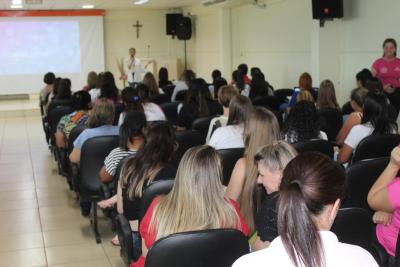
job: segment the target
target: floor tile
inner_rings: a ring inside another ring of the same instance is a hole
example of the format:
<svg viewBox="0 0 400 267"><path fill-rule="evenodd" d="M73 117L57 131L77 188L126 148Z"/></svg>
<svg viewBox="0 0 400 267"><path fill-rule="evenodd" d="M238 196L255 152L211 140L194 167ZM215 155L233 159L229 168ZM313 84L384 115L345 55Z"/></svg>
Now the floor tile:
<svg viewBox="0 0 400 267"><path fill-rule="evenodd" d="M107 261L107 258L101 245L97 245L94 241L92 244L77 244L73 245L63 246L50 247L46 248L46 254L49 266L50 265L62 264L69 263L78 262L92 260L102 260Z"/></svg>
<svg viewBox="0 0 400 267"><path fill-rule="evenodd" d="M18 250L30 249L37 248L43 248L44 246L43 238L42 233L38 232L40 233L23 234L15 235L5 235L0 238L6 242L0 242L0 253L9 251Z"/></svg>
<svg viewBox="0 0 400 267"><path fill-rule="evenodd" d="M24 267L45 266L47 265L46 259L45 252L43 248L38 248L36 249L18 250L16 251L0 253L0 266Z"/></svg>

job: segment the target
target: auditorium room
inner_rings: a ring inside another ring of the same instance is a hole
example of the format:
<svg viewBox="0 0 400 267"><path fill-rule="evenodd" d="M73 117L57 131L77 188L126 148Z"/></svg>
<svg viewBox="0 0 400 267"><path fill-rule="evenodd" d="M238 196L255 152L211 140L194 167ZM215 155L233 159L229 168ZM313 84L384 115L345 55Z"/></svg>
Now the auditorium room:
<svg viewBox="0 0 400 267"><path fill-rule="evenodd" d="M400 267L400 74L398 0L0 0L0 238L0 267L308 267Z"/></svg>

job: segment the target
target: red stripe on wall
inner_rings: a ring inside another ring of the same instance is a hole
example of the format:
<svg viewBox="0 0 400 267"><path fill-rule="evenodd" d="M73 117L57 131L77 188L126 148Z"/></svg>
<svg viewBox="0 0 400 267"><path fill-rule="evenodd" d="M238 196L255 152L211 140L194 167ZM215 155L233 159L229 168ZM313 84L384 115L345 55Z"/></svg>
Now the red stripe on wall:
<svg viewBox="0 0 400 267"><path fill-rule="evenodd" d="M0 10L0 17L42 17L65 16L104 16L105 14L105 10L97 9L93 9L95 10L15 10L17 11L9 10Z"/></svg>

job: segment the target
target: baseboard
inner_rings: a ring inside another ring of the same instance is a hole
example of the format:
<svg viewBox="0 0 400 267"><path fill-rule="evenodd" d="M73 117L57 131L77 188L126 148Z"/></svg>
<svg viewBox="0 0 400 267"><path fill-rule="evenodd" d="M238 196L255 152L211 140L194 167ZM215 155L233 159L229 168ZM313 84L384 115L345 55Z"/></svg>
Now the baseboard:
<svg viewBox="0 0 400 267"><path fill-rule="evenodd" d="M9 94L5 95L0 95L0 100L29 100L30 98L29 94Z"/></svg>

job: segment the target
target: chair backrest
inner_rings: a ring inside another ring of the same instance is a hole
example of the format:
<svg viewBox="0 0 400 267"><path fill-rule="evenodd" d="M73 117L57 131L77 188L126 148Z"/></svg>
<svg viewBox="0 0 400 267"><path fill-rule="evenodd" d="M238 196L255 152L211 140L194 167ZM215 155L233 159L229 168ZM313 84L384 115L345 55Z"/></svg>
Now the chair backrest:
<svg viewBox="0 0 400 267"><path fill-rule="evenodd" d="M165 95L167 95L170 101L172 96L172 95L175 88L175 85L169 85L162 87L163 92L164 90Z"/></svg>
<svg viewBox="0 0 400 267"><path fill-rule="evenodd" d="M393 148L400 144L400 134L384 134L382 135L371 135L367 137L360 141L360 142L356 148L352 160L352 164L358 161L366 159L378 158L383 157L389 157Z"/></svg>
<svg viewBox="0 0 400 267"><path fill-rule="evenodd" d="M73 112L73 110L71 106L65 105L60 105L55 107L49 112L47 116L47 120L49 124L51 145L55 145L55 139L54 135L56 132L58 123L62 117L69 114Z"/></svg>
<svg viewBox="0 0 400 267"><path fill-rule="evenodd" d="M165 195L169 193L173 186L174 182L173 178L168 180L160 180L153 183L147 187L143 193L141 201L141 203L139 215L139 221L141 221L144 216L145 215L148 208L152 202L154 198L160 195Z"/></svg>
<svg viewBox="0 0 400 267"><path fill-rule="evenodd" d="M160 105L160 106L164 113L168 121L172 123L173 124L175 124L176 121L178 116L177 108L179 104L179 102L167 102L169 103L164 103Z"/></svg>
<svg viewBox="0 0 400 267"><path fill-rule="evenodd" d="M120 253L121 257L126 265L127 266L129 266L134 258L134 245L132 237L132 231L129 222L124 216L123 214L118 214L115 219L116 227L118 238L118 240L120 244Z"/></svg>
<svg viewBox="0 0 400 267"><path fill-rule="evenodd" d="M246 237L240 231L232 229L215 229L211 230L188 232L173 234L157 241L148 252L146 260L145 267L208 267L230 267L241 256L249 253L249 245Z"/></svg>
<svg viewBox="0 0 400 267"><path fill-rule="evenodd" d="M52 99L50 103L48 108L47 111L48 114L55 108L59 106L68 106L72 108L72 106L73 104L71 99L64 99L60 100L56 99Z"/></svg>
<svg viewBox="0 0 400 267"><path fill-rule="evenodd" d="M181 91L180 91L176 94L175 99L175 101L177 101L181 102L185 100L188 90L183 90Z"/></svg>
<svg viewBox="0 0 400 267"><path fill-rule="evenodd" d="M150 97L149 101L159 105L161 104L170 102L170 97L168 95L164 94L160 94Z"/></svg>
<svg viewBox="0 0 400 267"><path fill-rule="evenodd" d="M178 165L182 157L187 150L192 147L204 144L202 137L198 131L191 130L188 130L184 131L180 131L176 132L176 140L178 144L178 148L176 152L175 153L174 161L176 165Z"/></svg>
<svg viewBox="0 0 400 267"><path fill-rule="evenodd" d="M363 160L355 163L348 167L346 171L347 179L347 185L348 191L344 200L343 199L342 207L359 207L370 211L367 201L367 196L370 189L374 183L383 171L387 165L390 159L389 157L382 158L365 160Z"/></svg>
<svg viewBox="0 0 400 267"><path fill-rule="evenodd" d="M275 96L260 96L262 97L257 97L252 100L253 105L256 106L260 106L265 107L271 110L279 110L279 107L282 102L281 99Z"/></svg>
<svg viewBox="0 0 400 267"><path fill-rule="evenodd" d="M202 144L204 144L206 140L206 138L211 120L216 116L209 116L207 117L203 117L195 119L192 124L191 129L198 131L200 133L202 140Z"/></svg>
<svg viewBox="0 0 400 267"><path fill-rule="evenodd" d="M285 101L287 97L293 96L292 95L294 91L293 89L289 88L281 88L283 89L278 89L274 90L274 96L275 96L281 101Z"/></svg>
<svg viewBox="0 0 400 267"><path fill-rule="evenodd" d="M340 209L334 222L332 226L331 231L336 234L340 242L355 245L362 247L368 251L373 251L371 246L373 230L373 225L370 213L364 209L360 208L352 207L354 208L348 208Z"/></svg>
<svg viewBox="0 0 400 267"><path fill-rule="evenodd" d="M244 152L244 148L235 148L231 149L225 149L217 150L217 152L221 155L223 162L223 182L222 180L223 185L227 186L229 183L232 172L237 160L243 157Z"/></svg>
<svg viewBox="0 0 400 267"><path fill-rule="evenodd" d="M81 133L86 129L86 126L75 126L71 131L69 135L68 142L68 153L69 155L72 151L74 146L73 144L76 139L80 134Z"/></svg>
<svg viewBox="0 0 400 267"><path fill-rule="evenodd" d="M319 152L326 155L332 159L333 159L334 155L334 151L333 144L330 142L326 140L318 139L313 139L311 140L303 141L295 143L292 144L299 154L312 151L315 152Z"/></svg>
<svg viewBox="0 0 400 267"><path fill-rule="evenodd" d="M323 108L318 110L318 113L321 119L321 130L325 132L327 134L329 142L330 141L336 141L336 137L342 127L343 123L343 119L341 111L337 109L331 108Z"/></svg>
<svg viewBox="0 0 400 267"><path fill-rule="evenodd" d="M99 195L101 188L101 184L99 174L100 170L104 164L104 160L111 150L119 146L119 136L99 136L98 137L94 137L87 140L84 143L81 150L80 169L80 188L82 194L91 197L95 197Z"/></svg>
<svg viewBox="0 0 400 267"><path fill-rule="evenodd" d="M113 125L117 126L119 121L120 114L123 112L124 108L124 104L122 103L116 103L114 107L115 107L115 111Z"/></svg>

